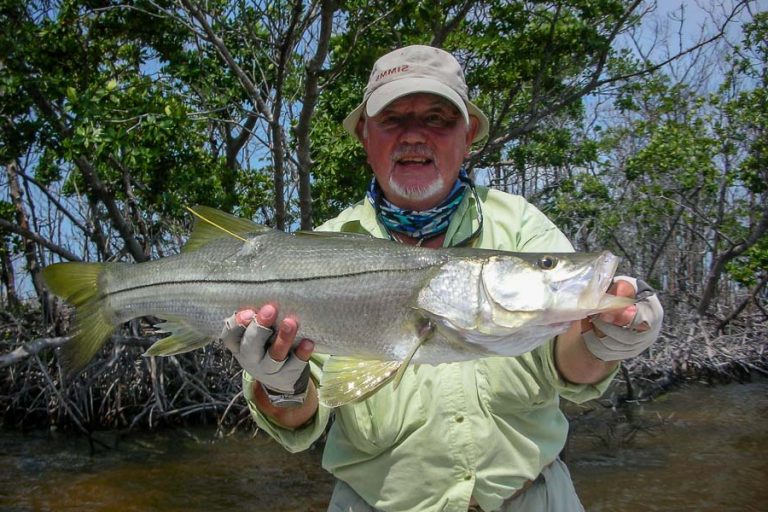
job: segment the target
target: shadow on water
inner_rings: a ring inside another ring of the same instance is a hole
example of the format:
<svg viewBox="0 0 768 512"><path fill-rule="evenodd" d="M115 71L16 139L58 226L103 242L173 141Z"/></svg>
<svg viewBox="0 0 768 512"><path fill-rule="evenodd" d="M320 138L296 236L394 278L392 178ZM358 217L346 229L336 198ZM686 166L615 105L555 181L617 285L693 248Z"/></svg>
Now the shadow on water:
<svg viewBox="0 0 768 512"><path fill-rule="evenodd" d="M92 456L88 440L44 433L23 434L0 431L0 511L202 511L211 512L239 510L268 511L324 511L332 489L332 479L320 467L320 449L291 455L263 436L236 435L217 440L212 429L201 429L132 435L122 440L109 433L100 434L100 439L109 449L99 447ZM672 392L653 402L636 405L621 417L599 409L583 416L576 424L569 449L569 464L578 491L588 511L768 511L768 426L768 381L712 387L688 386Z"/></svg>

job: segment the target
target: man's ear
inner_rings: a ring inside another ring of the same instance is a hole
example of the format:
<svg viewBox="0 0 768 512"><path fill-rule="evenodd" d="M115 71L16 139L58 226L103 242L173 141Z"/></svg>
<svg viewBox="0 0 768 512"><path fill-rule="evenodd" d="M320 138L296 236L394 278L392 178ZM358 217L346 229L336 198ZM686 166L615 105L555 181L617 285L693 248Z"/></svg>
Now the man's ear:
<svg viewBox="0 0 768 512"><path fill-rule="evenodd" d="M466 139L467 149L471 146L474 139L478 131L479 127L479 119L475 116L470 115L469 119L470 121L470 125L466 135Z"/></svg>
<svg viewBox="0 0 768 512"><path fill-rule="evenodd" d="M355 133L358 139L364 146L366 145L364 135L363 137L364 131L365 119L362 115L358 121L355 128Z"/></svg>

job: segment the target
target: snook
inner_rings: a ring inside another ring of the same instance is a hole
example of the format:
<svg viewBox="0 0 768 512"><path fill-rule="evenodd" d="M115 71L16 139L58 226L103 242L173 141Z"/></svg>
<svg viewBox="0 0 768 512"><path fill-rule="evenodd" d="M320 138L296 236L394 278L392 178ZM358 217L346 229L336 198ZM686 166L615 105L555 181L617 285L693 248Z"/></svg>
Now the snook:
<svg viewBox="0 0 768 512"><path fill-rule="evenodd" d="M243 307L259 308L268 302L276 306L281 316L294 315L301 323L297 339L308 338L316 341L316 352L336 355L326 362L320 400L329 405L337 405L369 395L409 363L434 364L500 355L515 356L529 351L567 329L570 322L604 310L627 306L631 301L606 294L618 262L611 253L532 254L459 248L432 250L356 235L321 232L286 234L208 208L198 207L195 214L207 221L197 221L189 242L180 254L141 264L64 263L47 266L42 275L51 290L78 308L74 338L62 348L62 365L70 375L82 369L121 323L136 317L153 316L166 320L159 328L172 334L149 348L147 355L172 355L200 348L219 336L225 318Z"/></svg>

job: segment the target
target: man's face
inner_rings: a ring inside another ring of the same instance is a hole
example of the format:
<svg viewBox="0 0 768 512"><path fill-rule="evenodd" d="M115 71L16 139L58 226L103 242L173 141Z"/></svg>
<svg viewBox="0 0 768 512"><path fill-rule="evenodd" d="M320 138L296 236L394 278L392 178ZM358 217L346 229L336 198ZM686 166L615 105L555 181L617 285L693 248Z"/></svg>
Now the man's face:
<svg viewBox="0 0 768 512"><path fill-rule="evenodd" d="M450 101L432 94L419 93L403 97L391 103L377 115L358 124L358 133L367 152L367 159L386 197L394 204L402 208L414 210L426 210L439 204L451 190L478 126L477 119L470 117L471 125L468 130L462 115Z"/></svg>

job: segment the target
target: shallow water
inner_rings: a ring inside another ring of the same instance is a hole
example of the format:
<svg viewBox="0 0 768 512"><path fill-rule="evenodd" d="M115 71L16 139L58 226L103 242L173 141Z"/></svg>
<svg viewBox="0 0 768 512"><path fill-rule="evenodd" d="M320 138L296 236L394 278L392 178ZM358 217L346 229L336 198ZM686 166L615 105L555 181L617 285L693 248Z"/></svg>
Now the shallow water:
<svg viewBox="0 0 768 512"><path fill-rule="evenodd" d="M96 435L109 449L97 444L93 455L86 439L42 433L24 434L0 432L0 511L183 511L230 512L234 510L273 511L324 511L333 485L330 477L320 469L320 450L291 455L263 436L236 435L217 440L212 429L203 428L147 434L133 434L121 440L109 433ZM588 511L768 511L768 381L747 384L712 387L690 386L674 391L659 400L630 408L632 418L612 415L593 405L575 427L567 458L578 492Z"/></svg>
<svg viewBox="0 0 768 512"><path fill-rule="evenodd" d="M29 435L3 433L0 448L0 511L137 511L191 511L230 512L234 510L275 511L325 511L333 480L320 467L320 452L315 450L295 455L288 454L278 445L262 436L255 438L241 434L218 440L212 428L145 434L132 434L128 439L117 442L113 435L105 434L95 436L111 447L96 446L93 456L87 440L41 433Z"/></svg>
<svg viewBox="0 0 768 512"><path fill-rule="evenodd" d="M702 385L688 386L670 393L655 401L632 408L632 417L624 421L604 420L601 427L587 424L577 424L570 446L570 466L576 487L589 512L638 511L732 511L737 512L768 511L768 381L711 387Z"/></svg>

